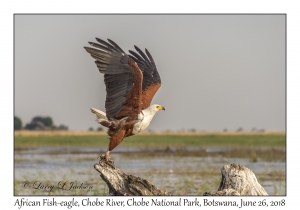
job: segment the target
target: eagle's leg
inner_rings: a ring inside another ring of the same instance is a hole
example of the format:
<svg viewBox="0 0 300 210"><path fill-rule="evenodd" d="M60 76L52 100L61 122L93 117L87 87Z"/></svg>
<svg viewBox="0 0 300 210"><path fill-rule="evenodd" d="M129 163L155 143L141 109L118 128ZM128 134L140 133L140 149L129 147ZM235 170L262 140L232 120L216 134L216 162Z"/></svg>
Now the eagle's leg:
<svg viewBox="0 0 300 210"><path fill-rule="evenodd" d="M110 138L110 141L108 149L104 155L100 155L101 160L104 159L108 162L114 162L110 159L109 154L115 147L119 145L124 138L125 134L126 133L124 129L122 129L118 131Z"/></svg>

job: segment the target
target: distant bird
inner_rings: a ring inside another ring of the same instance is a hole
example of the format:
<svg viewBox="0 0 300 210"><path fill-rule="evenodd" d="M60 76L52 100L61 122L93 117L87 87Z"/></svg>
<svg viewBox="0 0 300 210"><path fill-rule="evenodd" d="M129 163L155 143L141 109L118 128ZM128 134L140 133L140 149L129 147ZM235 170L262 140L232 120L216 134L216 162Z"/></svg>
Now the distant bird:
<svg viewBox="0 0 300 210"><path fill-rule="evenodd" d="M96 48L84 47L89 54L95 59L95 62L100 72L104 74L104 80L106 87L106 98L105 105L106 113L92 107L91 110L97 117L96 121L102 125L108 128L107 134L110 136L110 141L108 149L104 155L101 155L101 158L105 158L107 161L111 161L109 155L112 150L122 142L123 138L137 134L148 127L155 114L161 110L166 110L163 106L155 104L150 106L150 104L155 94L161 85L161 80L154 61L150 53L145 49L145 54L136 46L134 46L138 53L129 50L130 54L126 54L116 43L109 39L107 42L96 37L97 43L89 42L89 44Z"/></svg>

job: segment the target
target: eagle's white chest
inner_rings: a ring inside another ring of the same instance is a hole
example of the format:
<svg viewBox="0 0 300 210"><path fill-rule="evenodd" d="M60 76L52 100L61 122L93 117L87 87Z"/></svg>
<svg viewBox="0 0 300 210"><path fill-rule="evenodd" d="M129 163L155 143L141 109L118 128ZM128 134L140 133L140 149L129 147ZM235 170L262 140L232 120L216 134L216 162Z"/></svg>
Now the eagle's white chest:
<svg viewBox="0 0 300 210"><path fill-rule="evenodd" d="M144 109L138 116L138 121L140 121L136 123L133 128L133 132L131 133L136 134L142 131L148 127L150 123L153 118L154 114L151 114L147 112Z"/></svg>

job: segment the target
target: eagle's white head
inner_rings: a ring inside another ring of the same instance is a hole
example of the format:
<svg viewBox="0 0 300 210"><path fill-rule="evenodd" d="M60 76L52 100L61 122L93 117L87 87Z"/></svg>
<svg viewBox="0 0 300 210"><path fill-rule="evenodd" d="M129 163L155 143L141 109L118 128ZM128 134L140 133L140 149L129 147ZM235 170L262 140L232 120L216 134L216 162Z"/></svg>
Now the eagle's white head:
<svg viewBox="0 0 300 210"><path fill-rule="evenodd" d="M154 104L150 106L156 107L154 108L158 111L164 110L165 112L165 108L163 106L156 104Z"/></svg>
<svg viewBox="0 0 300 210"><path fill-rule="evenodd" d="M157 104L152 104L154 105L151 105L147 108L143 110L143 113L147 115L147 114L152 115L156 114L158 111L164 110L166 109L162 106Z"/></svg>

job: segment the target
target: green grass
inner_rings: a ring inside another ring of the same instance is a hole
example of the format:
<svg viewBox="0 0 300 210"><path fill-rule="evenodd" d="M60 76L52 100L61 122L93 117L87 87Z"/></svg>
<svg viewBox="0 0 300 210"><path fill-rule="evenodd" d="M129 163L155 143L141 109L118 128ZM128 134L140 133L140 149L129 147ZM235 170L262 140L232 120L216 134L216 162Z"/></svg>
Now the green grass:
<svg viewBox="0 0 300 210"><path fill-rule="evenodd" d="M278 146L281 147L286 145L286 139L285 135L219 135L214 135L146 135L139 135L126 138L122 141L121 145L125 147L133 147L131 146L140 147L174 147L197 146L230 146L228 147L237 146L253 146L257 147L264 146L274 147ZM107 146L109 142L108 136L98 135L100 136L15 136L15 148L26 147L55 146Z"/></svg>

